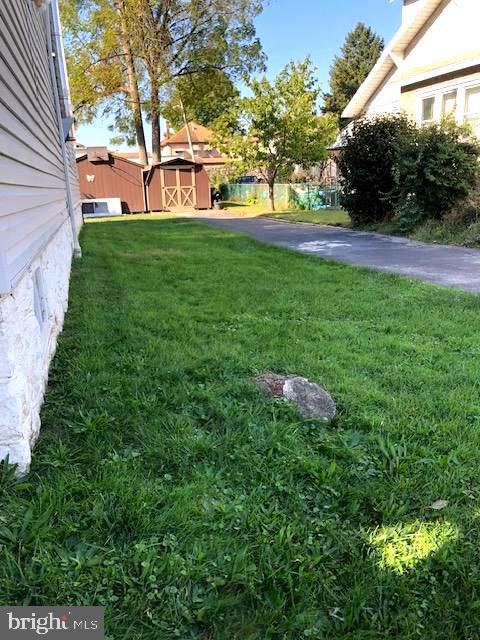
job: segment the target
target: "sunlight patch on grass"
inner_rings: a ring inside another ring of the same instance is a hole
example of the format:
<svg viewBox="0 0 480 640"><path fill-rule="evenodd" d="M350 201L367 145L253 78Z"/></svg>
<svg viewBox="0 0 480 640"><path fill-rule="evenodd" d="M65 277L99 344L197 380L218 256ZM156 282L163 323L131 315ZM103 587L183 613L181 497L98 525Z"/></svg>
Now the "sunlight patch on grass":
<svg viewBox="0 0 480 640"><path fill-rule="evenodd" d="M381 527L369 536L369 542L377 550L380 566L384 569L390 569L401 575L424 560L447 544L455 541L458 535L457 527L447 521L427 523L416 520L411 523L399 523L393 526Z"/></svg>

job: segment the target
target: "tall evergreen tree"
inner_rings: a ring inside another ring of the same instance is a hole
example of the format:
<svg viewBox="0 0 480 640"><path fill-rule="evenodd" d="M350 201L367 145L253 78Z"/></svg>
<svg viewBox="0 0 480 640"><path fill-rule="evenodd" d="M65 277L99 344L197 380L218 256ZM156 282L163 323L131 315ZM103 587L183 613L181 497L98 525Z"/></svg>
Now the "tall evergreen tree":
<svg viewBox="0 0 480 640"><path fill-rule="evenodd" d="M340 118L343 111L377 61L384 48L384 40L376 34L371 28L360 22L356 25L355 29L348 34L342 47L340 55L335 57L330 70L330 92L324 95L324 112L336 114Z"/></svg>

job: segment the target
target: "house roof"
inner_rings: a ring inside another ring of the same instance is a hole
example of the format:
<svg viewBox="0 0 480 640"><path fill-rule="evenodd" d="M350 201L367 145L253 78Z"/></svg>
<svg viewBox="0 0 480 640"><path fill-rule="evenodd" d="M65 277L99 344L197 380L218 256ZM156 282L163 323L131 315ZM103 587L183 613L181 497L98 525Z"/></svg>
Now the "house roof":
<svg viewBox="0 0 480 640"><path fill-rule="evenodd" d="M384 50L379 59L342 114L343 118L355 118L360 116L368 103L382 85L389 75L397 66L397 62L402 59L406 50L415 38L425 26L436 10L443 4L446 0L418 0L420 5L413 19L402 25L392 40Z"/></svg>
<svg viewBox="0 0 480 640"><path fill-rule="evenodd" d="M210 142L214 135L211 130L204 126L194 122L189 122L188 125L192 142L193 143L203 143ZM160 143L163 147L172 144L188 144L189 140L186 125Z"/></svg>

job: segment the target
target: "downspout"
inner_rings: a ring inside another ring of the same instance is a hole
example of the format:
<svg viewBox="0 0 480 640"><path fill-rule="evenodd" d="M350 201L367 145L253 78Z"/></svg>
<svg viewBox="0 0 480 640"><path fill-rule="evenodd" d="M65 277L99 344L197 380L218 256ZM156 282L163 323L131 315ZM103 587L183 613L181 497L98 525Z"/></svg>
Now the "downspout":
<svg viewBox="0 0 480 640"><path fill-rule="evenodd" d="M56 0L52 0L51 7L44 12L44 19L47 38L47 48L52 88L56 111L58 131L62 154L67 204L73 238L73 255L80 258L82 254L78 238L78 230L76 225L72 194L68 169L69 164L65 140L66 136L63 123L63 114L60 99L54 58L56 55L61 82L62 100L65 111L65 116L71 117L70 105L68 94L67 78L65 68L65 62L58 10ZM52 24L55 30L52 34Z"/></svg>

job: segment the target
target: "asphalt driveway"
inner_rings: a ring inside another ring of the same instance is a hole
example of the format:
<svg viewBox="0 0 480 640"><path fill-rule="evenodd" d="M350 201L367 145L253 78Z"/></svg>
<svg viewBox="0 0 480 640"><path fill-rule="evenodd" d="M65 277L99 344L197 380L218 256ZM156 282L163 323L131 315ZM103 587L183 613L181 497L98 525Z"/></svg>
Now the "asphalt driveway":
<svg viewBox="0 0 480 640"><path fill-rule="evenodd" d="M410 240L377 234L361 232L335 227L292 223L265 218L242 218L229 214L208 213L199 216L201 220L211 225L234 231L245 233L263 242L338 261L368 267L467 291L480 292L480 250L441 245L428 244Z"/></svg>

